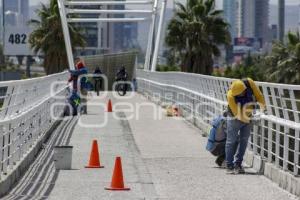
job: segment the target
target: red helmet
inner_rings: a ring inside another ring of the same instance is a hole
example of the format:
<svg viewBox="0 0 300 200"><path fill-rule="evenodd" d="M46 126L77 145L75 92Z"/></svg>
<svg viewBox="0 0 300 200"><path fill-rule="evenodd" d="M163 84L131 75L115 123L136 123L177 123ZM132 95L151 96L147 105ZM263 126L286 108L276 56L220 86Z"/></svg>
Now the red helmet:
<svg viewBox="0 0 300 200"><path fill-rule="evenodd" d="M76 64L76 68L79 69L84 68L84 65L82 61L81 61Z"/></svg>

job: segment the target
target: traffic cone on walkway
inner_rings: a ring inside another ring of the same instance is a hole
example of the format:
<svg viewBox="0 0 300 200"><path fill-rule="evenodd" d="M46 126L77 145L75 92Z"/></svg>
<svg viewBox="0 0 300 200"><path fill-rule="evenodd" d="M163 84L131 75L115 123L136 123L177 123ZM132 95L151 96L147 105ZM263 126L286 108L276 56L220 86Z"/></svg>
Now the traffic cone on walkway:
<svg viewBox="0 0 300 200"><path fill-rule="evenodd" d="M110 187L107 187L104 189L109 190L130 190L130 188L124 187L123 175L122 168L121 157L116 157L114 170L113 173L112 179Z"/></svg>
<svg viewBox="0 0 300 200"><path fill-rule="evenodd" d="M110 98L107 105L107 112L113 112L112 109L112 102Z"/></svg>
<svg viewBox="0 0 300 200"><path fill-rule="evenodd" d="M104 166L101 166L100 162L100 158L98 149L98 145L97 140L93 140L92 148L91 151L90 155L89 164L84 168L104 168Z"/></svg>

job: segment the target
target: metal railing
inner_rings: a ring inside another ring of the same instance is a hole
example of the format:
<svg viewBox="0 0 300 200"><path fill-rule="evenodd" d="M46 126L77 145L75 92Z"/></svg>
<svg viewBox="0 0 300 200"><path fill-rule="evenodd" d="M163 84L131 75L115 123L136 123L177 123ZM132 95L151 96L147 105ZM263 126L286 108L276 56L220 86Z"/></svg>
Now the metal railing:
<svg viewBox="0 0 300 200"><path fill-rule="evenodd" d="M299 135L300 125L300 85L292 85L257 82L265 98L267 105L267 115L261 115L261 121L253 126L249 143L249 149L267 161L273 163L278 167L284 170L289 171L295 175L299 175L299 149L300 139ZM204 131L208 131L210 120L214 117L221 114L227 106L227 101L226 94L233 79L185 73L177 72L153 72L137 70L138 91L150 97L154 100L158 102L177 104L183 112L184 117L196 124Z"/></svg>
<svg viewBox="0 0 300 200"><path fill-rule="evenodd" d="M59 117L63 114L66 98L68 94L67 80L68 72L26 80L14 81L0 82L0 98L1 102L0 123L0 175L6 174L9 170L13 170L15 165L21 160L25 158L27 154L39 139L43 137L46 131L50 129L56 121L55 117Z"/></svg>

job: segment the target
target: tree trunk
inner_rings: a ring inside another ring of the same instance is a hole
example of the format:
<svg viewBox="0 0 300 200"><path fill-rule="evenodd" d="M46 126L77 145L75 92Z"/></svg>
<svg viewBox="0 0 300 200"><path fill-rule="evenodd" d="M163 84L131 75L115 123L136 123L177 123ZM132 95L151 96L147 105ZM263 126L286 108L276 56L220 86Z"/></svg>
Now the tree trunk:
<svg viewBox="0 0 300 200"><path fill-rule="evenodd" d="M195 56L195 61L193 67L193 73L202 74L204 74L204 70L203 69L205 65L205 58L204 60L200 54L197 54L196 58Z"/></svg>
<svg viewBox="0 0 300 200"><path fill-rule="evenodd" d="M213 72L213 60L211 56L208 56L206 61L207 61L205 68L205 74L207 75L211 75Z"/></svg>

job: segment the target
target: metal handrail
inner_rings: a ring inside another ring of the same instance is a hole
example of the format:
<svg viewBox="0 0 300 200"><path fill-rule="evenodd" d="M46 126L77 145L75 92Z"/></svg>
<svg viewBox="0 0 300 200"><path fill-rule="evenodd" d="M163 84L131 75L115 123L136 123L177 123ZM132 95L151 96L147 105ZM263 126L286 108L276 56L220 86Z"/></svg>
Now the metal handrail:
<svg viewBox="0 0 300 200"><path fill-rule="evenodd" d="M12 81L0 82L0 88L4 88L5 93L1 94L2 105L0 114L0 176L14 170L18 163L24 159L29 151L31 151L38 140L42 138L47 130L51 128L58 118L63 114L66 103L66 98L69 94L68 86L66 81L68 76L67 72L66 72L38 78L16 81Z"/></svg>
<svg viewBox="0 0 300 200"><path fill-rule="evenodd" d="M289 171L295 175L299 175L300 162L299 164L300 124L300 85L295 85L281 84L262 82L256 82L260 88L266 101L267 115L261 115L260 123L254 125L249 144L249 149L264 158L269 162L273 163L278 167L284 170ZM179 72L153 72L137 70L138 90L142 93L157 98L163 102L178 104L193 123L200 123L200 127L205 131L209 128L210 120L217 115L222 114L223 110L227 108L227 99L226 95L231 83L234 79Z"/></svg>

